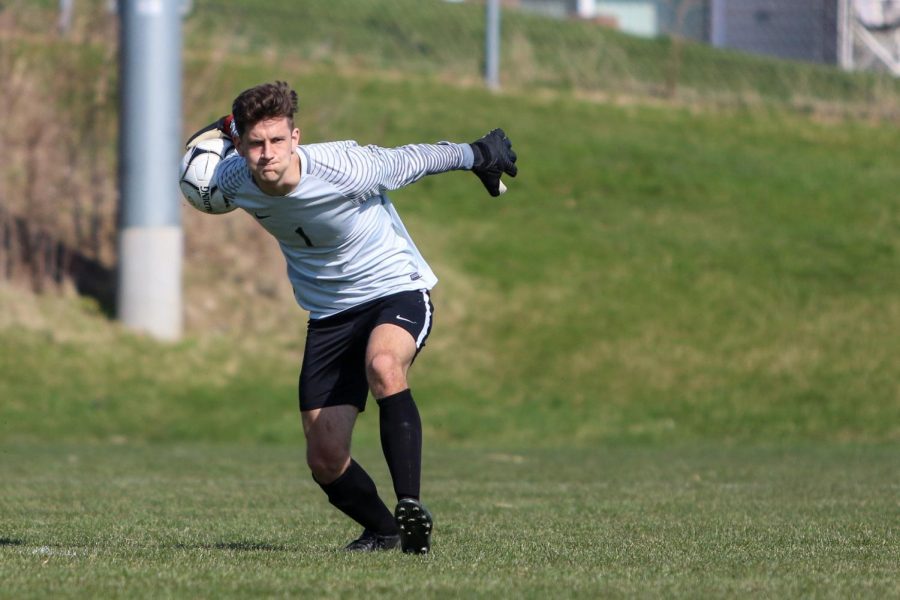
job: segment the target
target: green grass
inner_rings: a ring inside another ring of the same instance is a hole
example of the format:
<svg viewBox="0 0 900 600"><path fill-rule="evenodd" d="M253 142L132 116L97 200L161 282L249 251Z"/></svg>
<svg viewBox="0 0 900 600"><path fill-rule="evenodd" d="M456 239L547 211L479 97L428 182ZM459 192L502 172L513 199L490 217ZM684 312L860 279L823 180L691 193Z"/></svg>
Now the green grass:
<svg viewBox="0 0 900 600"><path fill-rule="evenodd" d="M716 49L701 43L677 42L665 37L648 41L584 22L547 18L519 10L502 11L501 73L504 84L527 92L539 88L601 92L614 96L667 96L712 104L759 103L812 108L818 103L854 105L858 110L896 111L900 85L892 77L867 73L848 74L831 67L775 59ZM262 12L254 0L232 0L227 3L197 0L186 23L188 47L195 52L214 57L227 45L229 51L292 63L317 63L363 70L385 70L478 81L484 60L484 6L476 3L452 4L437 1L405 0L338 0L303 3L302 8L291 0L272 0Z"/></svg>
<svg viewBox="0 0 900 600"><path fill-rule="evenodd" d="M469 173L430 177L392 197L439 278L435 332L412 376L417 395L430 411L429 434L443 440L474 443L483 438L522 445L683 439L900 441L900 399L893 374L900 371L895 332L900 328L898 172L892 158L900 138L897 129L860 123L823 124L798 116L753 111L711 116L676 110L615 107L574 101L464 90L425 81L394 81L228 64L210 85L224 91L198 106L185 127L198 126L224 111L231 94L255 82L284 74L302 91L304 111L299 120L306 141L349 138L386 145L443 139L473 140L495 124L506 127L520 155L520 174L502 199L489 199ZM5 437L103 440L122 434L130 439L291 440L295 415L295 387L305 315L285 301L279 331L255 334L239 328L229 338L193 334L171 348L110 330L103 319L81 313L34 328L14 326L0 330L5 359L0 365L0 396L9 399L0 428ZM256 300L241 291L266 266L282 284L280 260L235 273L231 265L189 255L190 268L221 271L222 288L200 295L217 297L227 289L250 328L272 305L251 310ZM100 332L101 343L91 344L88 336L65 336L68 327ZM210 230L230 221L208 217L202 223ZM203 231L187 228L188 243Z"/></svg>
<svg viewBox="0 0 900 600"><path fill-rule="evenodd" d="M249 596L391 596L423 590L430 596L896 597L898 444L900 440L900 358L895 334L900 328L900 176L894 160L900 132L889 124L861 121L826 122L794 112L759 107L713 111L578 101L562 93L582 66L553 63L555 53L541 52L532 72L512 70L525 86L498 94L445 82L478 62L473 51L437 45L433 62L391 48L394 43L430 48L407 30L371 37L403 11L416 24L450 13L419 14L400 1L382 15L366 3L349 19L350 3L311 3L298 30L285 21L220 20L208 25L239 29L221 48L200 46L204 1L187 29L186 133L225 113L236 93L261 81L285 78L299 89L304 141L350 138L383 145L444 139L472 140L498 124L508 131L520 156L520 174L502 199L489 199L469 173L430 178L391 196L442 283L435 289L436 327L411 379L426 431L426 496L439 517L436 553L428 559L391 555L349 557L333 551L357 533L326 504L303 465L296 387L306 315L276 293L284 283L281 259L269 261L247 215L187 218L187 287L194 316L217 303L230 323L218 329L193 326L181 342L164 345L123 330L90 303L0 284L0 593L16 597ZM746 86L769 98L790 98L787 82L826 78L821 97L852 102L878 98L864 77L687 47L752 80ZM100 43L70 55L73 111L93 103L92 153L112 156L114 112L101 92L113 76ZM640 86L660 86L668 41L649 42L579 28L589 42L607 44L625 73L638 72L634 57L645 56L657 70ZM354 448L388 495L374 408L360 420ZM36 40L6 47L59 59L67 43ZM553 44L553 32L535 20L530 45ZM343 38L322 19L348 15ZM529 63L526 43L512 36L520 66ZM680 83L706 74L684 62ZM448 35L465 43L476 31L448 28ZM724 77L723 94L744 89ZM435 11L474 10L435 2ZM91 93L75 84L97 82Z"/></svg>
<svg viewBox="0 0 900 600"><path fill-rule="evenodd" d="M335 551L359 532L332 508L304 471L301 448L227 445L109 446L0 445L0 569L4 596L17 598L68 597L375 597L635 597L781 597L888 598L900 593L895 571L899 558L896 449L876 446L777 446L763 447L681 446L659 449L600 446L589 450L480 451L431 447L427 453L425 491L437 518L433 555L348 555ZM386 498L389 493L386 475L371 447L361 449L362 463L371 465Z"/></svg>
<svg viewBox="0 0 900 600"><path fill-rule="evenodd" d="M505 87L531 93L541 89L599 94L612 98L661 98L710 106L774 106L816 112L895 116L900 102L900 81L886 74L842 72L834 67L756 56L668 38L642 39L585 22L547 18L520 10L503 10L501 34L501 76ZM473 83L481 80L484 60L484 6L478 3L448 3L437 0L331 0L327 2L272 0L262 10L256 0L194 0L192 10L185 20L185 47L189 56L213 63L238 55L256 65L307 66L327 65L343 72L368 73L376 71ZM48 33L48 23L55 23L57 2L15 0L15 30ZM109 19L104 2L92 0L78 4L75 32L90 31ZM89 38L105 39L110 33L93 31ZM39 44L67 43L54 37Z"/></svg>

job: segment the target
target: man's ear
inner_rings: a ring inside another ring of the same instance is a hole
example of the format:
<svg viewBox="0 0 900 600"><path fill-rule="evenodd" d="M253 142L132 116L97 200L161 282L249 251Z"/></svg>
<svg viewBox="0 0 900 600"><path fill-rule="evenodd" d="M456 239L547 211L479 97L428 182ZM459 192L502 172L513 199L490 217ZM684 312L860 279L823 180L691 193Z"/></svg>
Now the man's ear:
<svg viewBox="0 0 900 600"><path fill-rule="evenodd" d="M295 146L300 144L301 137L301 133L299 129L300 128L295 128L292 132L292 140Z"/></svg>
<svg viewBox="0 0 900 600"><path fill-rule="evenodd" d="M236 139L235 142L234 146L238 154L242 157L246 158L246 155L244 151L243 144L242 144L240 139Z"/></svg>

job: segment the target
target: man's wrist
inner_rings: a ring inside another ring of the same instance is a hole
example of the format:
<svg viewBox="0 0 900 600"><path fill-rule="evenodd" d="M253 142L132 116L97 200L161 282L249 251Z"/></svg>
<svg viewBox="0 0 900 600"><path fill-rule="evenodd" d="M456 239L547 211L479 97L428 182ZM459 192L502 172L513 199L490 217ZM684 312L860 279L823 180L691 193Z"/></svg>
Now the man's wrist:
<svg viewBox="0 0 900 600"><path fill-rule="evenodd" d="M471 144L460 144L463 154L463 167L470 170L474 168L481 160L480 151Z"/></svg>

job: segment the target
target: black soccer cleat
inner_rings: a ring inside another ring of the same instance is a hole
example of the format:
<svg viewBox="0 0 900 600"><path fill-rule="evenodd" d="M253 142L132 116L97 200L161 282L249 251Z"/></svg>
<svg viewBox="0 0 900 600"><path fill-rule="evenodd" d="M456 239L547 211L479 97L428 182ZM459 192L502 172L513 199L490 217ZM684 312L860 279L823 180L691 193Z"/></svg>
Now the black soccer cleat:
<svg viewBox="0 0 900 600"><path fill-rule="evenodd" d="M386 550L390 550L398 547L400 543L400 536L396 534L392 535L379 535L367 529L365 529L359 538L347 545L343 550L358 552L372 552Z"/></svg>
<svg viewBox="0 0 900 600"><path fill-rule="evenodd" d="M400 545L403 553L425 554L429 553L431 548L431 537L433 526L433 518L427 508L417 500L410 498L404 498L399 501L395 510L395 519L400 531Z"/></svg>

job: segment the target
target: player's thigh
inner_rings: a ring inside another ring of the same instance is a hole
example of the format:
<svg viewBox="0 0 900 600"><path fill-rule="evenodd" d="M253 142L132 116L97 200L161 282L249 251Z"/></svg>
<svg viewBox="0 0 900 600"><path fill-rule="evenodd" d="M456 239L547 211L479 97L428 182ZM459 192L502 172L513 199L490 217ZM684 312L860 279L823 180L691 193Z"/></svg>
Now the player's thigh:
<svg viewBox="0 0 900 600"><path fill-rule="evenodd" d="M370 335L366 350L366 364L370 377L374 363L380 359L387 366L396 363L404 374L414 360L419 351L423 348L432 328L434 310L427 290L397 293L385 300L375 321L375 326Z"/></svg>
<svg viewBox="0 0 900 600"><path fill-rule="evenodd" d="M384 368L388 368L394 365L404 373L408 370L417 352L415 341L405 329L389 323L385 323L375 327L370 336L366 351L366 364L368 370Z"/></svg>
<svg viewBox="0 0 900 600"><path fill-rule="evenodd" d="M336 405L301 412L303 429L309 446L328 448L338 451L342 449L349 451L352 433L359 411L358 407L351 405Z"/></svg>
<svg viewBox="0 0 900 600"><path fill-rule="evenodd" d="M367 318L365 314L359 314L355 311L349 311L345 314L309 323L299 382L299 405L302 413L333 406L352 405L361 411L365 409L368 387L364 367L365 351L368 340Z"/></svg>

